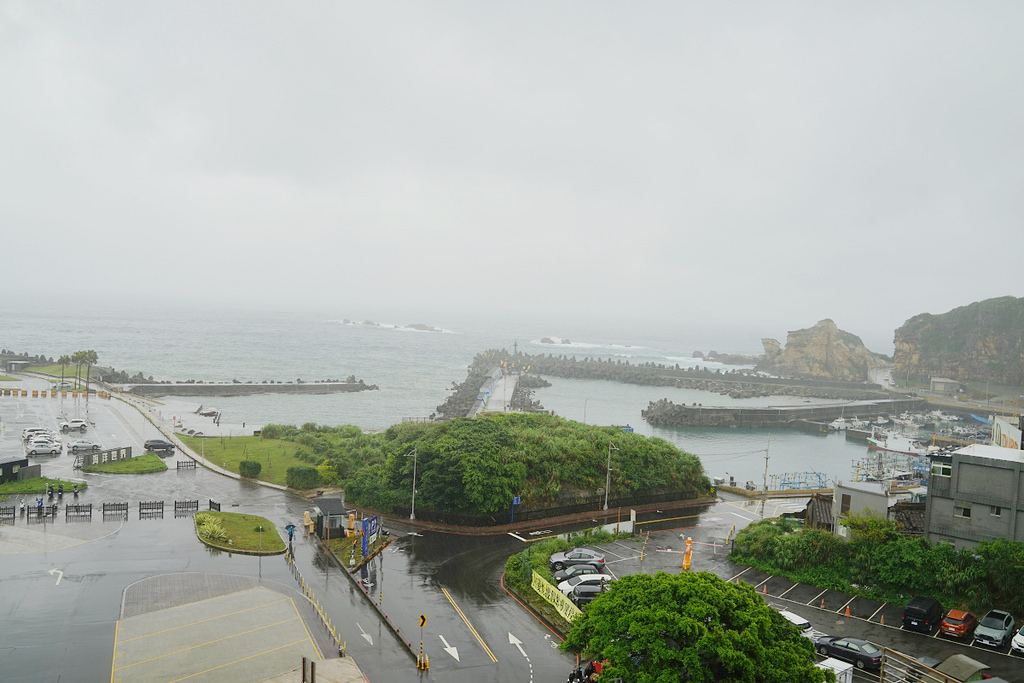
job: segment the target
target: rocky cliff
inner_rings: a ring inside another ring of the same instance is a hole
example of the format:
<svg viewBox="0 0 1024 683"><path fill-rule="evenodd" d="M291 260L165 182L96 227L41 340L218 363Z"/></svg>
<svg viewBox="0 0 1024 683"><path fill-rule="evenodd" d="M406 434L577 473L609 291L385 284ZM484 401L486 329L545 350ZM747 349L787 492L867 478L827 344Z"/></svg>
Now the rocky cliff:
<svg viewBox="0 0 1024 683"><path fill-rule="evenodd" d="M857 336L839 329L831 319L824 319L808 329L788 332L785 348L777 340L768 338L761 340L765 352L761 361L756 366L757 370L785 377L836 379L847 381L867 381L869 369L884 367L888 364L885 358L868 350Z"/></svg>
<svg viewBox="0 0 1024 683"><path fill-rule="evenodd" d="M910 319L894 332L894 373L898 378L909 374L920 381L935 377L949 378L962 382L991 382L999 385L1024 386L1024 299L1007 296L969 304L939 315L921 314Z"/></svg>

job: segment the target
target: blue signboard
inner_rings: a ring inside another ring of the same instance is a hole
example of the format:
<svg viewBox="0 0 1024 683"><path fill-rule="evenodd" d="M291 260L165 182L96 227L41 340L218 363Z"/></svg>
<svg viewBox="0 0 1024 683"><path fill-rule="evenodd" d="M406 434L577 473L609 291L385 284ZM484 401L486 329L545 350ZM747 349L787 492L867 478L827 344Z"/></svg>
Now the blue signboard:
<svg viewBox="0 0 1024 683"><path fill-rule="evenodd" d="M379 533L380 523L378 516L362 519L362 553L364 557L368 554L369 545L375 541Z"/></svg>

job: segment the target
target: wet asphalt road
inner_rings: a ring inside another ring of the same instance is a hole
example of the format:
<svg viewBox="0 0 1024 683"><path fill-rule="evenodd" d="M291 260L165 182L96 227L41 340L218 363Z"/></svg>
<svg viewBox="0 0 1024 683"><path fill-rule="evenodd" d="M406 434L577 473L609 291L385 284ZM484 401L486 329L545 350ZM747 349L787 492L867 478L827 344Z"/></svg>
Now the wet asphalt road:
<svg viewBox="0 0 1024 683"><path fill-rule="evenodd" d="M269 588L301 596L282 556L258 558L209 550L195 539L191 517L174 518L173 501L198 499L202 510L212 498L226 510L258 514L271 520L284 536L284 525L298 523L309 504L297 496L218 475L203 469L177 471L172 464L184 455L168 457L169 471L145 476L82 474L72 469L73 455L31 457L44 465L44 476L86 480L90 487L78 497L78 503L129 502L129 518L105 521L97 511L89 522L65 522L63 508L54 522L41 525L19 516L13 527L0 526L0 612L5 627L0 631L0 670L4 681L110 680L115 628L124 589L139 579L169 572L211 572L259 577ZM505 560L529 541L566 530L538 528L515 536L469 537L414 530L389 522L395 541L367 567L368 593L401 631L401 640L430 655L430 672L418 672L410 655L367 603L367 596L319 548L315 540L297 533L294 545L296 563L370 681L410 681L425 678L457 682L564 681L576 659L557 651L558 637L509 597L499 583ZM827 609L821 609L817 591L787 584L728 562L724 542L730 532L758 519L803 507L803 499L761 502L727 499L715 505L645 515L638 530L651 536L599 546L608 556L610 571L619 576L635 572L680 571L685 536L694 538L693 568L747 581L766 591L767 601L805 616L820 632L864 637L914 656L965 653L988 664L1008 681L1021 681L1024 660L897 629L891 616L880 626L875 609L859 605L851 617L842 616L842 596L827 595ZM142 441L160 434L137 412L93 399L89 415L96 425L86 436L101 441L105 447L132 445L141 450ZM20 454L22 427L56 423L60 399L14 399L0 398L0 456ZM140 500L164 500L167 507L163 519L139 519L137 505ZM321 650L329 655L332 645L308 608L303 615ZM65 402L65 414L75 418L74 407ZM425 628L419 629L420 614L427 616Z"/></svg>
<svg viewBox="0 0 1024 683"><path fill-rule="evenodd" d="M170 572L212 572L257 577L274 589L301 596L282 556L260 558L209 550L195 538L191 517L174 518L173 501L198 499L202 510L212 498L225 510L258 514L272 521L284 537L286 524L298 524L309 505L297 496L215 474L205 469L177 470L173 462L186 459L180 454L167 458L168 471L147 476L86 474L73 469L73 454L34 456L29 461L43 464L43 476L89 482L79 496L64 495L55 521L36 524L19 515L13 526L0 526L0 613L6 626L0 633L0 667L4 681L110 680L115 628L124 588L143 578ZM482 539L433 533L407 534L401 526L388 525L397 539L369 567L372 595L417 652L421 641L431 665L429 673L420 673L399 639L384 627L362 591L320 549L316 541L297 532L294 547L297 566L344 639L348 650L371 681L401 681L431 678L448 681L562 681L576 659L556 650L557 638L505 593L499 582L506 558L523 544L506 535ZM0 405L0 456L21 455L21 429L30 426L55 426L60 416L84 416L84 406L70 400L4 397ZM95 425L84 436L110 447L131 445L138 454L144 440L161 435L144 417L116 402L90 399L89 418ZM94 504L91 521L65 521L64 503ZM162 519L139 519L138 501L164 500L166 508ZM128 519L107 519L99 511L104 502L129 502ZM305 611L310 631L328 657L333 649L310 609ZM14 497L5 504L34 503L34 496ZM419 615L427 615L426 627L419 629Z"/></svg>

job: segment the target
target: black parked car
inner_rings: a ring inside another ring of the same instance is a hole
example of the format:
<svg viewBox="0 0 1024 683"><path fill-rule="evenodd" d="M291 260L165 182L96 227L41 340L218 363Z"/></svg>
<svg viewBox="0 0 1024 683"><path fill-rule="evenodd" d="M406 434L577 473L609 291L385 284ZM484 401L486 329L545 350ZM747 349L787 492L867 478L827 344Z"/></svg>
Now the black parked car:
<svg viewBox="0 0 1024 683"><path fill-rule="evenodd" d="M882 648L864 639L829 636L824 636L816 640L816 649L820 654L836 658L853 664L860 669L879 670L881 661Z"/></svg>
<svg viewBox="0 0 1024 683"><path fill-rule="evenodd" d="M144 447L147 452L156 451L161 451L169 453L174 451L175 447L173 443L160 439L154 439L145 441Z"/></svg>
<svg viewBox="0 0 1024 683"><path fill-rule="evenodd" d="M930 634L941 622L944 612L940 603L936 600L922 596L915 596L904 608L902 616L902 625L904 629L918 631Z"/></svg>
<svg viewBox="0 0 1024 683"><path fill-rule="evenodd" d="M560 583L574 576L579 575L602 573L599 568L588 564L578 564L569 566L562 570L553 573L553 577L556 582Z"/></svg>
<svg viewBox="0 0 1024 683"><path fill-rule="evenodd" d="M580 609L585 609L585 606L607 591L606 585L602 584L581 584L576 586L568 596L573 603Z"/></svg>

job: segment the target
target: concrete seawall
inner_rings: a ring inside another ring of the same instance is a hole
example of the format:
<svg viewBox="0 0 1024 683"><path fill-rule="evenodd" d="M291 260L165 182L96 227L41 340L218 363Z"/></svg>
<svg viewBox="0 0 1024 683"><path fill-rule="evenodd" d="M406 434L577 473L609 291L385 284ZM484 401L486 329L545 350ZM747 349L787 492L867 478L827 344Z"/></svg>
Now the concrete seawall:
<svg viewBox="0 0 1024 683"><path fill-rule="evenodd" d="M718 407L676 404L664 399L652 403L640 413L648 423L658 426L685 426L763 428L810 422L827 422L843 416L849 417L874 418L881 414L898 414L904 411L922 409L926 404L925 399L913 398L870 401L850 401L837 404L806 406L789 406L758 408Z"/></svg>
<svg viewBox="0 0 1024 683"><path fill-rule="evenodd" d="M122 390L141 396L220 396L224 397L274 393L283 394L322 394L352 392L380 389L375 385L369 385L361 382L314 382L290 383L164 383L125 385Z"/></svg>

